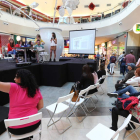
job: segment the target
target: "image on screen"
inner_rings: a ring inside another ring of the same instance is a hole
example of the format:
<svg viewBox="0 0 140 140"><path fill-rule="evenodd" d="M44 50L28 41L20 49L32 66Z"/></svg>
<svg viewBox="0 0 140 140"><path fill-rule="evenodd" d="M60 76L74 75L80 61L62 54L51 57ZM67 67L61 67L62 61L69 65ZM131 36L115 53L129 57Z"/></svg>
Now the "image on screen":
<svg viewBox="0 0 140 140"><path fill-rule="evenodd" d="M70 31L70 40L69 53L73 53L77 54L75 53L84 54L94 54L95 40L96 34L96 30L94 29L92 30L86 30L74 31Z"/></svg>

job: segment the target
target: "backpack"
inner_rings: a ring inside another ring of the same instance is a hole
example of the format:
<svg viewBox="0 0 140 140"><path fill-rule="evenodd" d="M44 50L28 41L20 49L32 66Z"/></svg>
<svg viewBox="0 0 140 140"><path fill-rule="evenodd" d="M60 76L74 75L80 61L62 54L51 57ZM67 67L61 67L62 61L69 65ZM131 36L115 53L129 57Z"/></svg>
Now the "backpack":
<svg viewBox="0 0 140 140"><path fill-rule="evenodd" d="M128 110L129 111L130 109L134 108L135 106L139 104L139 99L137 97L131 96L131 97L125 99L122 99L122 98L118 98L119 101L121 101L119 102L119 105L122 104L122 107L124 110ZM121 103L120 103L121 102ZM120 107L120 106L119 107Z"/></svg>
<svg viewBox="0 0 140 140"><path fill-rule="evenodd" d="M116 57L112 57L111 59L111 63L115 63L116 61Z"/></svg>

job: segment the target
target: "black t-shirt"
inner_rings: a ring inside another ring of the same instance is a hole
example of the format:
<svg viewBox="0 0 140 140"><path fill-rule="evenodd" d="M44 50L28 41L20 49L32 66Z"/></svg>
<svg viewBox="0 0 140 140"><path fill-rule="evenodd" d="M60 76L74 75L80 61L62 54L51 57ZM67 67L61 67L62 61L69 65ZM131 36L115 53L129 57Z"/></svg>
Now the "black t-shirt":
<svg viewBox="0 0 140 140"><path fill-rule="evenodd" d="M104 75L106 75L106 71L104 70L100 70L97 72L98 78L99 79Z"/></svg>

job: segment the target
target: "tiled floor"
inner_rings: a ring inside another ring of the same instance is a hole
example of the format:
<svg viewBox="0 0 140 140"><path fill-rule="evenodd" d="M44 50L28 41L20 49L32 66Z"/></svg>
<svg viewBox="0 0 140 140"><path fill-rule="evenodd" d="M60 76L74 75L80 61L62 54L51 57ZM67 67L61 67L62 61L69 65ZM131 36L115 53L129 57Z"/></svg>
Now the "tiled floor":
<svg viewBox="0 0 140 140"><path fill-rule="evenodd" d="M117 71L114 72L116 73L112 76L108 75L102 87L103 87L103 91L100 88L99 90L96 94L99 100L97 104L96 103L97 108L90 114L88 114L88 116L83 122L79 123L77 121L75 117L70 117L70 119L72 123L72 127L63 134L59 135L57 131L54 126L47 128L47 124L49 120L49 117L45 107L57 101L58 97L63 96L69 94L69 92L73 83L66 83L63 87L59 88L55 87L48 87L44 86L40 87L41 92L43 96L44 102L44 107L41 111L43 112L43 120L42 125L43 123L42 129L43 127L42 136L42 140L87 140L86 135L87 133L99 123L101 123L109 127L111 126L111 115L109 111L109 109L113 107L111 104L112 103L117 99L113 98L109 98L106 93L109 91L113 91L115 90L114 85L116 82L118 80L123 78L123 76L119 75L119 72ZM62 121L58 122L57 125L60 131L61 131L66 127L68 126L68 123L66 123L66 119L62 117ZM8 138L7 131L0 136L0 140L8 140ZM123 122L124 118L120 117L119 118L118 127L119 125L120 127ZM132 137L127 138L127 140L138 140L135 135L131 136ZM120 133L119 140L122 140L125 129ZM82 115L81 111L77 111L77 115L79 116L83 116ZM38 135L34 136L33 140L38 140ZM94 95L93 98L95 102L96 100L96 99ZM88 104L89 107L92 107L91 104ZM101 93L103 93L104 90L104 94ZM138 134L139 136L140 134L140 133Z"/></svg>
<svg viewBox="0 0 140 140"><path fill-rule="evenodd" d="M42 123L42 139L40 140L88 140L86 136L86 134L94 128L98 123L103 123L101 124L108 126L106 127L110 127L111 123L111 117L110 115L108 116L90 116L86 118L83 122L79 123L75 120L77 119L73 117L71 118L70 119L72 123L72 127L64 133L60 135L54 127L47 128L47 124L49 120L48 118L43 118ZM58 127L60 131L63 131L64 128L68 126L68 125L65 118L62 118L62 121L58 123L57 124ZM0 136L0 140L8 140L8 135L6 131L5 133ZM130 137L126 139L128 140L138 140L134 134ZM119 139L117 140L123 140L122 138L125 131L124 129L120 134ZM123 122L124 118L120 117L119 120L119 124L117 125L121 126L122 122ZM33 139L34 140L38 140L38 135L35 135ZM138 131L138 135L140 136L140 131Z"/></svg>

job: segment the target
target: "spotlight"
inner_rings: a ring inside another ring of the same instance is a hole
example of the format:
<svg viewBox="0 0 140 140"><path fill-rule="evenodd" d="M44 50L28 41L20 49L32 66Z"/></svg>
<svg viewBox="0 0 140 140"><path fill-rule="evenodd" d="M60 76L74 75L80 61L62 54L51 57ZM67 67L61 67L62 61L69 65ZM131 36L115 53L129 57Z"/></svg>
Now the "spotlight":
<svg viewBox="0 0 140 140"><path fill-rule="evenodd" d="M4 25L8 25L8 23L7 22L3 22Z"/></svg>
<svg viewBox="0 0 140 140"><path fill-rule="evenodd" d="M119 25L122 25L122 22L119 22Z"/></svg>
<svg viewBox="0 0 140 140"><path fill-rule="evenodd" d="M35 29L35 31L39 31L39 29Z"/></svg>

